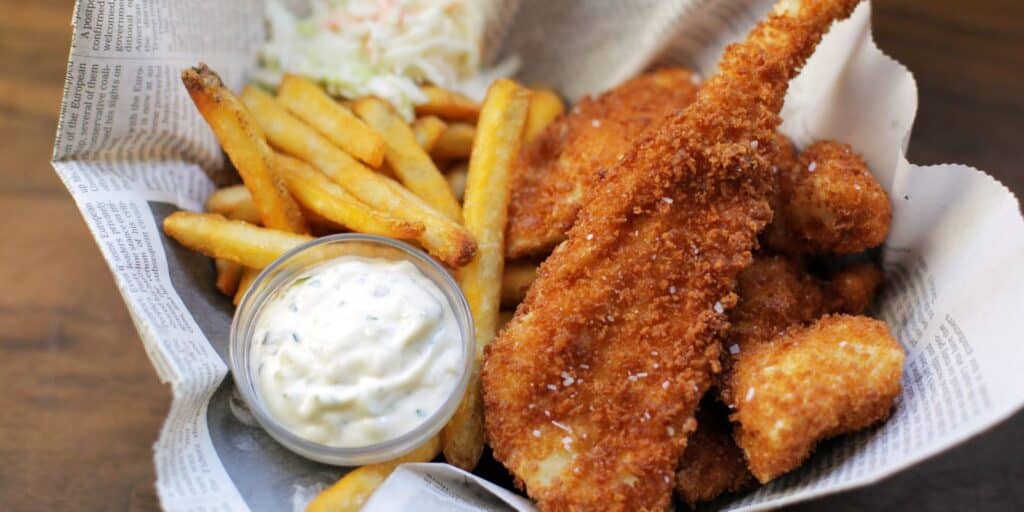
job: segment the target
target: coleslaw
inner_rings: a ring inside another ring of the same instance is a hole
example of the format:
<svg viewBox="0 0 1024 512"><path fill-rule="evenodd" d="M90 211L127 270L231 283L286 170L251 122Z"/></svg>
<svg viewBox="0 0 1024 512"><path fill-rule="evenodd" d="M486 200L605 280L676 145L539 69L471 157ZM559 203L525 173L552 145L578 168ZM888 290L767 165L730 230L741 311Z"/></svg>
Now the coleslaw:
<svg viewBox="0 0 1024 512"><path fill-rule="evenodd" d="M276 87L284 73L300 74L319 82L334 96L352 98L372 95L388 101L407 119L412 119L414 105L426 99L419 87L424 82L458 90L480 72L484 16L480 3L473 0L312 0L310 15L301 19L275 0L268 0L266 15L269 26L269 38L259 54L259 66L252 79ZM499 66L503 75L510 65Z"/></svg>

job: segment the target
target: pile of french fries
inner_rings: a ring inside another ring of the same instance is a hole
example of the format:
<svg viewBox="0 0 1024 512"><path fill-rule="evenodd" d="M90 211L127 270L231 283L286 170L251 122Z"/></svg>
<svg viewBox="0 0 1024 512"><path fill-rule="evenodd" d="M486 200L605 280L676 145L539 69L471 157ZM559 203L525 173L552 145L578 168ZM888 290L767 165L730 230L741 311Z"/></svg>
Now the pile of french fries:
<svg viewBox="0 0 1024 512"><path fill-rule="evenodd" d="M215 259L218 289L238 304L259 271L285 252L318 236L347 231L375 234L404 240L420 247L454 272L471 308L475 324L476 356L471 382L460 406L440 435L397 460L365 466L348 474L309 505L308 511L357 510L400 462L428 462L443 453L447 462L472 471L485 446L478 372L484 348L494 337L508 310L520 302L537 273L533 263L504 265L504 239L511 167L521 144L532 139L565 110L561 99L550 90L529 90L506 78L493 82L482 105L458 93L427 85L423 89L428 101L415 107L417 118L409 124L387 103L371 96L343 102L329 96L320 86L300 76L285 75L275 95L249 85L237 96L204 64L184 71L181 78L196 107L212 129L244 183L216 190L206 203L207 213L178 211L165 218L164 231L181 244Z"/></svg>

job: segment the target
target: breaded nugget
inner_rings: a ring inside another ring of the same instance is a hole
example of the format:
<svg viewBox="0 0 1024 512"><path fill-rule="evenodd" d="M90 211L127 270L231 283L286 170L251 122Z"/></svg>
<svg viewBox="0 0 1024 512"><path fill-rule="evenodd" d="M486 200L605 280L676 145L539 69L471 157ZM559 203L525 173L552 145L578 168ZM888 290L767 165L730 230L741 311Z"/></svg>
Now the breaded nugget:
<svg viewBox="0 0 1024 512"><path fill-rule="evenodd" d="M870 263L858 263L841 270L830 278L826 287L826 310L830 312L857 315L863 314L871 305L878 290L882 284L884 276L881 270L877 265Z"/></svg>
<svg viewBox="0 0 1024 512"><path fill-rule="evenodd" d="M749 264L757 235L768 222L771 169L769 154L788 84L834 20L850 15L858 0L783 0L751 33L746 41L727 47L716 75L704 84L691 107L669 117L653 134L639 141L589 194L568 237L541 266L539 275L514 317L488 349L482 374L487 432L495 458L503 463L544 511L581 510L664 510L670 507L676 469L688 437L697 425L693 415L719 364L720 342L737 275Z"/></svg>
<svg viewBox="0 0 1024 512"><path fill-rule="evenodd" d="M691 71L679 68L667 68L637 76L593 99L587 97L580 100L572 110L552 123L532 142L523 146L511 172L510 183L511 192L506 240L508 258L518 258L531 255L545 255L566 237L566 233L575 221L585 193L626 153L648 128L654 126L667 114L683 109L693 101L698 87Z"/></svg>
<svg viewBox="0 0 1024 512"><path fill-rule="evenodd" d="M714 399L704 398L696 417L697 429L690 437L679 465L676 488L677 495L692 508L696 506L697 502L710 500L728 492L736 492L750 488L755 484L755 480L747 468L746 461L742 452L735 443L732 436L732 427L728 419L728 410Z"/></svg>
<svg viewBox="0 0 1024 512"><path fill-rule="evenodd" d="M767 482L799 466L810 454L818 442L831 437L865 428L888 417L900 388L900 378L905 357L902 347L892 336L886 323L871 318L843 315L827 315L810 326L794 328L769 343L755 345L740 354L734 362L730 384L735 401L732 419L736 424L734 438L746 456L750 470L760 482Z"/></svg>
<svg viewBox="0 0 1024 512"><path fill-rule="evenodd" d="M888 196L873 176L862 158L854 152L850 146L833 141L819 141L806 149L799 155L796 166L781 171L779 183L780 211L776 212L775 222L784 222L783 226L772 227L764 240L769 247L790 254L808 253L813 254L831 253L842 254L855 253L880 245L888 235L892 213Z"/></svg>
<svg viewBox="0 0 1024 512"><path fill-rule="evenodd" d="M754 343L770 340L795 324L802 324L818 318L823 312L824 296L821 284L815 277L806 272L798 262L782 256L758 256L750 267L740 274L736 290L739 300L736 308L731 311L729 317L731 325L726 344L730 352L744 349Z"/></svg>

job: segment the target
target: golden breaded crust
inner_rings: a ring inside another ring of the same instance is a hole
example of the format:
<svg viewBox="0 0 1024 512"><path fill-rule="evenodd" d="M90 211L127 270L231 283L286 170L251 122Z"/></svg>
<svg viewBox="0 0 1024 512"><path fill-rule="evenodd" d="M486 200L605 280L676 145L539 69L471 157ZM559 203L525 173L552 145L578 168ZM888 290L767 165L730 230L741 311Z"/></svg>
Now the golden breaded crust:
<svg viewBox="0 0 1024 512"><path fill-rule="evenodd" d="M884 275L877 265L870 263L859 263L843 269L830 278L826 288L826 309L830 312L851 314L856 315L863 314L871 305L884 279Z"/></svg>
<svg viewBox="0 0 1024 512"><path fill-rule="evenodd" d="M731 326L724 342L723 360L725 367L717 394L714 389L710 394L724 403L732 403L730 380L733 352L740 354L754 345L767 343L793 325L800 325L817 318L822 312L823 292L817 279L805 272L798 262L779 256L760 256L739 275L737 287L738 303L729 313ZM715 407L725 407L709 397L705 399L698 417L698 430L690 439L679 465L677 491L681 498L692 506L695 502L711 500L726 492L734 492L753 480L748 470L742 452L732 439L732 429L725 418L725 427L715 422L727 416L724 412L720 418L715 417Z"/></svg>
<svg viewBox="0 0 1024 512"><path fill-rule="evenodd" d="M585 192L617 163L647 129L657 125L667 114L681 110L692 102L698 88L695 77L690 71L679 68L667 68L638 76L594 98L586 97L580 100L570 112L549 125L533 142L522 147L511 174L511 192L506 240L507 255L511 258L546 254L566 237L566 233L575 221Z"/></svg>
<svg viewBox="0 0 1024 512"><path fill-rule="evenodd" d="M728 411L719 403L713 400L704 399L696 416L697 430L691 435L679 464L676 488L677 495L693 509L698 502L711 500L725 493L741 491L752 487L756 481L748 470L744 456L733 440L732 427L728 419Z"/></svg>
<svg viewBox="0 0 1024 512"><path fill-rule="evenodd" d="M746 456L750 470L760 482L767 482L799 466L810 454L819 441L870 426L888 417L900 387L900 378L905 357L903 349L893 337L885 323L871 318L842 315L827 315L810 326L794 328L770 343L758 344L740 354L733 366L732 394L736 399L732 420L737 423L734 438Z"/></svg>
<svg viewBox="0 0 1024 512"><path fill-rule="evenodd" d="M781 174L780 185L780 210L776 215L785 225L772 228L764 240L773 249L791 254L855 253L880 245L888 235L892 213L888 196L871 173L863 159L853 151L850 146L833 141L819 141L799 154L797 164ZM784 232L789 236L781 236L776 230Z"/></svg>
<svg viewBox="0 0 1024 512"><path fill-rule="evenodd" d="M758 256L750 267L740 274L736 291L739 297L738 305L729 315L731 324L727 344L737 344L740 351L759 341L767 341L780 334L793 325L805 323L817 318L824 312L823 307L824 296L820 282L813 276L806 272L797 261L781 256Z"/></svg>
<svg viewBox="0 0 1024 512"><path fill-rule="evenodd" d="M725 327L724 313L736 300L732 290L738 273L749 264L757 233L769 222L770 149L788 84L833 20L850 14L857 0L800 0L785 2L785 15L772 15L754 29L746 42L727 47L717 74L704 85L693 105L670 118L629 152L588 195L567 240L540 267L539 276L513 319L488 348L482 374L487 432L495 458L507 466L542 510L664 510L670 507L676 468L689 434L695 429L694 411L719 365L719 338Z"/></svg>

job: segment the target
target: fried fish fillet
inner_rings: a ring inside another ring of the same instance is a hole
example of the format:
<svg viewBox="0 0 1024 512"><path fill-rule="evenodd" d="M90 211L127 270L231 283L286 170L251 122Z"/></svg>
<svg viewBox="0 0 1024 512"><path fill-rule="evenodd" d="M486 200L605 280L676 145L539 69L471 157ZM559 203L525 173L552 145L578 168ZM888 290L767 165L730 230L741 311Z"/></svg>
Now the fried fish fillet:
<svg viewBox="0 0 1024 512"><path fill-rule="evenodd" d="M692 105L677 113L628 152L590 192L569 235L541 267L538 278L512 320L488 349L483 372L486 426L495 457L505 465L543 510L663 510L670 506L676 467L690 433L695 429L694 412L719 365L719 338L726 325L724 311L736 301L732 290L737 274L749 264L757 234L770 219L770 148L788 83L834 20L849 15L857 0L785 0L740 43L726 48L718 73L705 84Z"/></svg>
<svg viewBox="0 0 1024 512"><path fill-rule="evenodd" d="M750 470L759 481L767 482L799 466L810 454L818 441L868 427L888 417L900 388L900 380L905 353L884 322L865 317L842 315L827 315L810 326L793 328L770 343L756 345L740 355L734 366L731 381L735 426L734 438L746 457Z"/></svg>
<svg viewBox="0 0 1024 512"><path fill-rule="evenodd" d="M638 76L594 98L583 98L571 111L548 126L537 139L522 148L512 170L506 252L510 258L548 254L555 245L563 240L576 218L586 190L590 189L633 145L635 141L667 115L690 105L698 90L696 75L682 68L666 68Z"/></svg>

